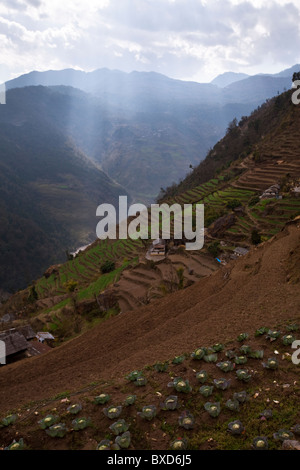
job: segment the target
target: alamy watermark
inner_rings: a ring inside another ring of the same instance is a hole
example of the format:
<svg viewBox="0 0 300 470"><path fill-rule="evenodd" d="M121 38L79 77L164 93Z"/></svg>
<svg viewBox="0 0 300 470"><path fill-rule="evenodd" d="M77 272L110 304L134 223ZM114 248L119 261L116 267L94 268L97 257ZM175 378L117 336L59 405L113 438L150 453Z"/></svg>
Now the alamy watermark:
<svg viewBox="0 0 300 470"><path fill-rule="evenodd" d="M0 364L5 365L6 363L6 345L4 341L0 341Z"/></svg>
<svg viewBox="0 0 300 470"><path fill-rule="evenodd" d="M6 85L5 83L0 85L0 105L5 105L6 103Z"/></svg>
<svg viewBox="0 0 300 470"><path fill-rule="evenodd" d="M292 103L295 105L299 105L300 103L300 80L295 80L293 83L292 88L295 89L296 87L296 91L293 92L292 97Z"/></svg>
<svg viewBox="0 0 300 470"><path fill-rule="evenodd" d="M293 364L298 365L300 364L300 340L295 340L292 345L292 349L296 349L296 350L292 355L292 360Z"/></svg>
<svg viewBox="0 0 300 470"><path fill-rule="evenodd" d="M174 204L170 206L167 204L152 204L148 210L144 204L133 204L128 208L127 196L120 196L118 215L116 208L110 204L102 204L97 207L96 215L102 218L97 225L96 232L98 239L131 239L135 240L140 239L158 239L169 240L172 238L175 240L189 240L186 244L186 250L199 250L203 248L204 242L204 204L184 204L183 208L180 204ZM118 233L117 232L117 220L119 220Z"/></svg>

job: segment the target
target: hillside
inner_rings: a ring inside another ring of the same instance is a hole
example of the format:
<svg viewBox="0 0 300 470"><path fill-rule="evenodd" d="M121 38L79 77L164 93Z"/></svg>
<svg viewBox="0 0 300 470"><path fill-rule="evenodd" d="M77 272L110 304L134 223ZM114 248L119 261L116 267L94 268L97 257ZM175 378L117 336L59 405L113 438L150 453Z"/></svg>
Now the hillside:
<svg viewBox="0 0 300 470"><path fill-rule="evenodd" d="M42 118L40 112L45 113L49 96L42 90L33 90L27 89L16 92L8 92L7 105L0 108L0 173L1 203L0 210L1 218L0 241L0 284L2 289L12 291L26 287L32 280L41 275L50 264L66 261L66 250L71 250L94 240L96 221L95 214L96 208L102 201L117 203L119 194L126 194L126 190L112 181L108 176L86 157L62 131L47 118Z"/></svg>
<svg viewBox="0 0 300 470"><path fill-rule="evenodd" d="M96 241L72 260L58 266L53 266L27 289L16 294L0 307L0 316L14 313L16 321L3 325L2 329L30 324L37 331L49 331L56 337L55 348L40 356L27 358L10 364L0 369L0 409L4 417L10 412L19 413L18 421L0 432L2 446L8 446L17 432L29 448L93 449L104 439L115 440L109 426L112 422L103 413L103 406L93 404L95 397L103 393L111 395L110 405L121 406L128 394L137 395L136 405L122 410L121 416L130 424L131 449L169 449L173 440L179 437L188 439L188 449L250 449L254 438L266 435L270 449L281 449L282 442L273 437L282 428L290 432L300 422L298 368L291 360L292 349L286 336L290 331L294 339L299 339L300 274L299 269L300 200L295 189L300 185L300 166L298 136L300 108L291 103L289 91L264 104L250 116L230 125L227 134L209 153L207 159L184 180L165 191L162 200L169 203L205 203L205 245L201 251L190 252L168 241L166 255L156 261L146 256L151 243L146 241L118 240ZM160 403L175 391L167 386L177 376L189 381L193 389L179 396L180 410L172 413L160 409ZM58 414L69 430L63 439L56 441L39 428L38 420L50 413ZM196 348L205 347L212 354L211 346L222 343L223 348L217 347L217 363L230 359L234 368L229 373L204 360L198 362L190 356ZM196 373L203 369L209 374L206 384L212 387L213 379L230 378L229 390L214 389L211 398L200 397ZM69 404L80 403L83 409L80 416L91 417L92 426L77 434L67 409ZM226 402L236 393L247 392L247 402L233 412L226 409ZM184 410L190 411L195 419L194 430L182 430L177 421ZM137 413L149 404L157 406L157 415L152 423L145 423ZM138 388L125 377L134 370L141 370L148 381L144 387ZM240 420L246 428L239 438L228 435L227 426L233 420ZM203 406L208 400L221 406L221 413L217 420L208 416ZM238 380L237 369L246 369L251 376L245 383ZM274 370L263 367L274 354L278 362ZM270 407L274 419L260 419L260 414ZM173 364L173 357L184 354L185 358L181 364ZM242 342L237 341L237 335L248 333ZM261 351L255 359L250 352ZM241 345L250 347L240 350Z"/></svg>
<svg viewBox="0 0 300 470"><path fill-rule="evenodd" d="M102 325L39 358L33 358L1 368L0 381L1 410L3 418L9 411L18 413L20 422L0 431L2 445L9 445L17 432L29 448L94 449L99 442L108 437L113 440L108 428L112 422L103 415L103 406L93 404L93 399L101 393L108 393L114 406L121 405L128 394L137 394L136 405L123 410L121 416L131 425L132 449L168 449L174 439L180 436L188 439L190 449L250 448L254 437L266 435L272 448L278 448L282 443L273 439L273 433L283 428L289 429L299 423L299 398L297 382L298 372L297 367L285 359L291 348L277 339L275 346L281 353L278 357L279 367L276 371L264 369L258 359L249 359L246 368L251 371L252 378L245 384L235 379L235 373L218 372L215 365L189 359L191 352L200 347L223 343L225 350L217 354L219 360L226 360L225 352L242 346L235 339L240 333L247 332L250 336L246 343L253 349L263 350L265 361L274 354L274 346L263 336L257 339L253 333L262 326L280 330L282 338L288 325L299 323L299 271L296 282L291 282L299 261L299 221L290 224L272 240L252 250L249 254L190 287L149 305L108 320ZM56 441L39 428L38 421L48 414L59 414L61 422L67 422L70 429L72 417L65 410L69 404L82 403L83 409L80 416L91 417L94 426L78 434L69 431L64 439ZM159 411L152 424L148 424L136 415L138 411L148 404L157 405L173 392L166 387L171 377L180 376L189 381L194 390L186 394L178 393L181 406L180 410L172 412ZM228 391L215 391L211 399L200 398L194 372L204 368L212 378L226 375L232 383ZM246 390L249 403L242 405L240 411L231 412L225 409L225 403L234 393ZM185 353L186 359L182 365L169 365L170 373L157 373L150 367L159 361L163 362ZM176 425L179 415L186 409L193 413L196 430L184 431ZM225 436L228 423L238 419L247 427L243 437L233 439ZM139 389L124 379L130 371L142 369L149 382ZM215 427L215 418L210 418L203 408L204 402L212 400L221 403L221 414ZM258 416L267 407L273 411L274 419L259 425Z"/></svg>

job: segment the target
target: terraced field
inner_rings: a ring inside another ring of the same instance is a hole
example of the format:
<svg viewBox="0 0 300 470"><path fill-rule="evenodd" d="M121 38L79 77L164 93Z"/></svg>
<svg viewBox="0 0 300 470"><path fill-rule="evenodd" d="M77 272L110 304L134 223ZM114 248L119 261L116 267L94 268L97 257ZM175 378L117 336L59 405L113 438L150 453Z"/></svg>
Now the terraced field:
<svg viewBox="0 0 300 470"><path fill-rule="evenodd" d="M166 260L156 264L141 262L135 267L123 270L117 283L117 289L116 291L120 308L122 313L137 308L165 295L178 290L180 279L180 271L183 279L183 287L190 285L202 278L211 274L218 269L217 263L209 256L199 252L191 254L186 253L182 254L170 254Z"/></svg>
<svg viewBox="0 0 300 470"><path fill-rule="evenodd" d="M48 278L44 277L38 280L35 285L39 300L45 299L50 297L64 295L66 291L65 283L72 280L78 283L79 298L86 298L110 284L128 264L132 260L136 258L141 246L140 240L135 241L129 240L119 240L117 241L105 240L95 242L92 246L83 252L79 253L77 257L58 267L56 272ZM115 262L116 268L112 273L101 275L101 266L107 261L111 261Z"/></svg>

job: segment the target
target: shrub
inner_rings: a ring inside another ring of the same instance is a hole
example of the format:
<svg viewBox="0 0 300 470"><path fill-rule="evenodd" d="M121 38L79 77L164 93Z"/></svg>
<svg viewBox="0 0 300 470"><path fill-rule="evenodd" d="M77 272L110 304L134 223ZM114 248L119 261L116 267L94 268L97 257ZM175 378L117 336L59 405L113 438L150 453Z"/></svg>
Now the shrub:
<svg viewBox="0 0 300 470"><path fill-rule="evenodd" d="M115 263L113 261L107 260L106 262L101 265L101 273L104 274L109 273L115 270Z"/></svg>
<svg viewBox="0 0 300 470"><path fill-rule="evenodd" d="M253 229L251 235L251 241L253 245L257 245L261 243L261 236L257 229Z"/></svg>
<svg viewBox="0 0 300 470"><path fill-rule="evenodd" d="M237 199L234 199L230 201L229 200L226 206L229 209L233 210L238 207L242 206L242 205L241 201Z"/></svg>

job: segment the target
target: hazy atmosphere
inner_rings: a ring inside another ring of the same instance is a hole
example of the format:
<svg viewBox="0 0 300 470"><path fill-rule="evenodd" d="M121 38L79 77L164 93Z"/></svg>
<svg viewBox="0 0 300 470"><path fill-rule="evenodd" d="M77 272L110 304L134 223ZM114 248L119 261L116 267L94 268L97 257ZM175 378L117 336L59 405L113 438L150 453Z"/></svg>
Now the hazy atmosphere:
<svg viewBox="0 0 300 470"><path fill-rule="evenodd" d="M89 71L104 67L126 71L155 71L173 78L203 82L211 81L218 74L228 71L241 72L249 74L264 73L275 73L299 61L300 23L300 6L297 0L262 1L224 0L201 1L196 0L91 0L84 2L77 0L1 0L0 5L0 82L30 71L69 68L76 68Z"/></svg>

